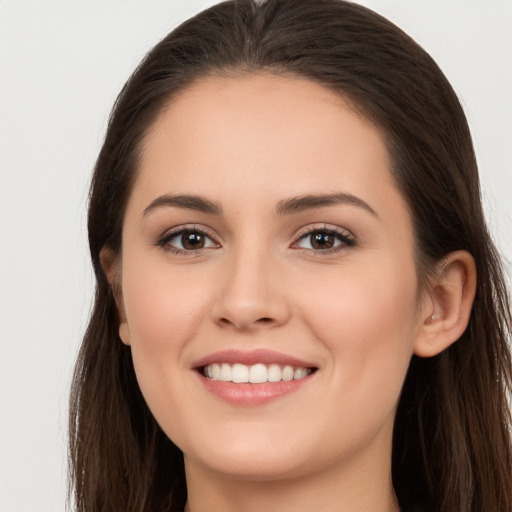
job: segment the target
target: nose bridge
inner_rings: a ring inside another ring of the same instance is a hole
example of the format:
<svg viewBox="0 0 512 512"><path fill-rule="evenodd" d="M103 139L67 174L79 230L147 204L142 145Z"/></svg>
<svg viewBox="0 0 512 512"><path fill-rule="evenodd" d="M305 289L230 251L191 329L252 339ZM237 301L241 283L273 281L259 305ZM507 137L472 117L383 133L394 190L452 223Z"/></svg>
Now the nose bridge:
<svg viewBox="0 0 512 512"><path fill-rule="evenodd" d="M224 325L231 325L241 329L250 329L257 326L282 324L288 319L289 311L279 278L279 264L275 254L268 243L258 243L246 236L246 240L240 240L229 252L224 262L223 277L215 310L216 321Z"/></svg>

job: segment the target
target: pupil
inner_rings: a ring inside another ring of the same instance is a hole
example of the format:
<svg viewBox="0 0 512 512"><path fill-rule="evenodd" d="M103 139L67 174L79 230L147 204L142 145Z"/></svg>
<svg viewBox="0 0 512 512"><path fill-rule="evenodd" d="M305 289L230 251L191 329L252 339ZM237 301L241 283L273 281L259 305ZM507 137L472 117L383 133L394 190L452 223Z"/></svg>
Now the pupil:
<svg viewBox="0 0 512 512"><path fill-rule="evenodd" d="M191 232L182 234L182 244L185 249L196 249L204 247L204 238L202 234L196 233L189 233Z"/></svg>
<svg viewBox="0 0 512 512"><path fill-rule="evenodd" d="M328 249L333 247L334 243L334 239L333 235L326 233L317 233L312 236L312 246L316 249Z"/></svg>

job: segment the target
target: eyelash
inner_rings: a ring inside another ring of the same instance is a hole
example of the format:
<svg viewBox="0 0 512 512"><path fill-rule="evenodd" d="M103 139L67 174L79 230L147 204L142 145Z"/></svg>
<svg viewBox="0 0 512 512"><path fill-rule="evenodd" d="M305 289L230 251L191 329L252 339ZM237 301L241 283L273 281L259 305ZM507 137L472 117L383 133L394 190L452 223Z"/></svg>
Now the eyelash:
<svg viewBox="0 0 512 512"><path fill-rule="evenodd" d="M198 228L195 226L187 226L183 227L180 227L165 233L157 242L156 245L160 247L165 251L176 255L197 256L201 254L205 250L206 250L212 247L201 248L194 250L181 249L170 245L170 241L174 238L181 236L187 233L194 234L198 234L213 242L214 246L219 246L218 242L214 238L210 233L203 229Z"/></svg>
<svg viewBox="0 0 512 512"><path fill-rule="evenodd" d="M325 255L335 253L350 247L356 246L356 239L348 231L324 224L323 226L304 228L297 233L296 240L291 246L294 249L300 249L307 253L313 253L316 255ZM165 233L155 244L167 252L178 255L195 256L199 256L206 250L220 246L215 239L208 231L194 226L186 226L180 227ZM170 244L170 241L174 238L181 236L187 233L200 235L211 241L213 245L196 249L181 249ZM328 249L313 249L296 247L298 243L316 234L322 234L335 237L340 244Z"/></svg>
<svg viewBox="0 0 512 512"><path fill-rule="evenodd" d="M305 252L321 256L339 252L347 248L354 247L357 243L355 238L351 233L346 230L343 230L337 227L324 224L323 226L302 228L297 235L297 241L292 244L292 247L297 245L300 242L316 234L323 234L335 237L340 244L328 249L317 249L301 248L297 247L297 249L301 249Z"/></svg>

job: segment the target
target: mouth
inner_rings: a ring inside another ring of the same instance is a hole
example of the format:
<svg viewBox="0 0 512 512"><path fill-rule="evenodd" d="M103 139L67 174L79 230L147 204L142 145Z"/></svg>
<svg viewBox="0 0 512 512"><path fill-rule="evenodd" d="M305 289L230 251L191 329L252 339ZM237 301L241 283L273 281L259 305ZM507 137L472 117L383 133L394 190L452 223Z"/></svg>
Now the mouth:
<svg viewBox="0 0 512 512"><path fill-rule="evenodd" d="M246 383L259 384L263 383L288 382L294 380L300 380L305 378L318 368L312 367L270 364L257 363L249 366L249 365L238 363L231 364L226 362L209 364L199 368L200 373L205 377L214 381L229 382L240 384Z"/></svg>
<svg viewBox="0 0 512 512"><path fill-rule="evenodd" d="M313 381L314 374L318 371L318 367L305 361L289 356L271 351L263 350L248 351L227 350L210 355L196 362L193 367L207 391L233 405L252 406L264 404L299 390L307 383Z"/></svg>

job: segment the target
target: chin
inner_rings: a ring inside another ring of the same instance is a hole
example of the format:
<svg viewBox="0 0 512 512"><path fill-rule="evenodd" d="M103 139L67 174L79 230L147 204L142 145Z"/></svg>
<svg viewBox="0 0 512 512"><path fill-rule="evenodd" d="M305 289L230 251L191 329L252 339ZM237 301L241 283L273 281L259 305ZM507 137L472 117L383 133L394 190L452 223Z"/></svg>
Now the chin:
<svg viewBox="0 0 512 512"><path fill-rule="evenodd" d="M228 456L212 461L202 461L210 470L234 479L248 481L276 481L299 477L305 473L303 464L299 464L297 459L293 460L283 460L275 457L271 457L255 459L248 458L244 460Z"/></svg>
<svg viewBox="0 0 512 512"><path fill-rule="evenodd" d="M202 448L199 454L190 452L190 457L185 450L185 461L194 461L214 472L238 479L252 481L269 481L297 477L305 473L305 468L309 466L306 454L293 443L281 441L277 442L269 439L255 438L254 436L250 439L235 439L231 438L229 442L225 444L218 441Z"/></svg>

